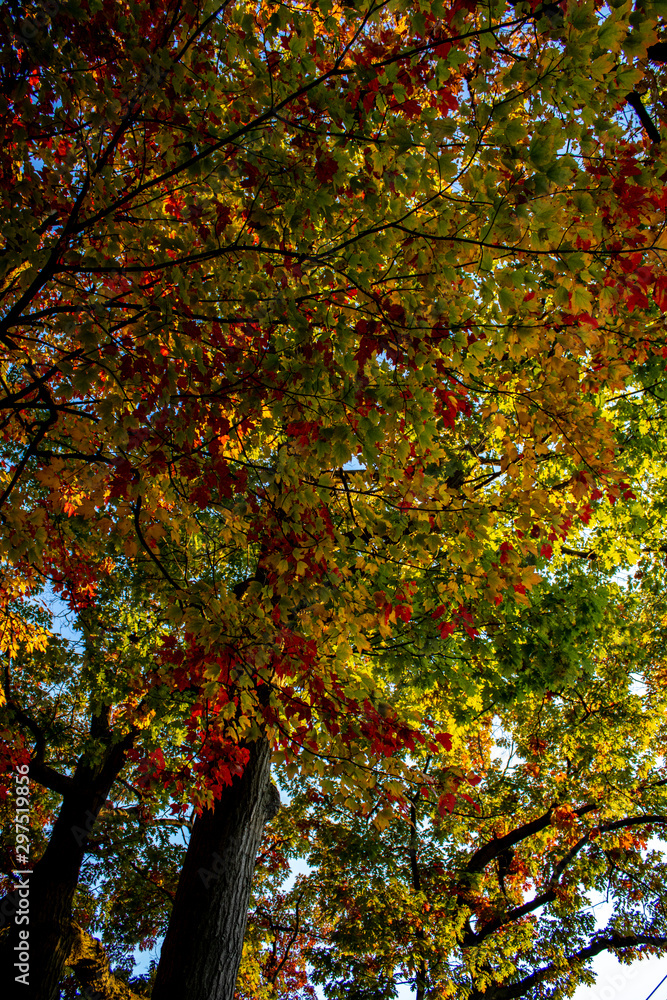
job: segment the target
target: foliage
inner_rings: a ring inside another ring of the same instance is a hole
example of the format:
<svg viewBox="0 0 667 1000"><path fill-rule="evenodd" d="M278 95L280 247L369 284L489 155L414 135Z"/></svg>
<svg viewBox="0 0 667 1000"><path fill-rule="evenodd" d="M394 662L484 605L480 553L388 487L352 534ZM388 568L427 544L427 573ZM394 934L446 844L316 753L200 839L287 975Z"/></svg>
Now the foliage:
<svg viewBox="0 0 667 1000"><path fill-rule="evenodd" d="M102 931L119 962L163 933L182 857L168 830L188 829L245 767L250 742L268 736L283 780L318 789L330 818L316 833L351 851L372 817L383 834L376 861L409 925L415 896L394 871L390 845L406 837L400 810L436 769L459 776L430 797L419 836L458 857L472 823L481 842L506 795L518 794L526 817L548 807L555 777L541 785L521 766L501 778L486 747L479 817L462 805L472 736L493 712L523 748L528 713L539 705L552 728L547 769L561 767L577 693L609 684L614 727L635 710L625 655L613 683L600 675L599 631L616 596L613 573L638 563L644 604L662 593L663 448L666 164L661 146L645 142L623 102L647 74L647 53L662 27L662 5L571 3L561 7L469 1L377 4L112 3L63 1L30 16L8 3L1 14L4 249L1 310L3 442L0 488L4 676L3 765L9 795L11 767L29 756L34 790L33 851L39 855L63 800L85 785L95 800L74 914L83 927ZM521 933L512 928L490 938L504 957L473 959L452 976L523 975ZM393 939L378 916L377 973L388 991L409 937ZM331 959L312 942L304 952L331 972L333 995L364 955ZM442 955L464 929L465 890L437 924ZM241 983L258 990L263 944L251 935ZM55 594L72 617L67 636L49 618L45 599ZM302 969L289 962L281 970L287 991L307 990ZM480 871L479 897L497 909L504 901ZM347 905L319 915L326 938ZM565 833L537 854L536 865L564 847ZM340 878L339 856L321 860L327 879ZM558 808L603 792L584 785ZM652 719L663 703L647 671ZM620 784L627 792L638 779L631 766Z"/></svg>
<svg viewBox="0 0 667 1000"><path fill-rule="evenodd" d="M665 758L665 690L648 683L645 672L658 668L652 651L641 642L629 607L618 607L615 622L599 628L592 672L557 695L532 696L481 719L476 734L464 727L453 743L458 767L446 767L429 756L423 763L424 781L379 834L372 813L342 809L311 779L301 783L281 823L300 831L299 851L312 870L299 876L286 897L258 892L252 932L286 951L291 942L292 960L308 966L328 997L395 998L400 982L412 983L428 997L508 997L530 995L561 997L572 995L577 984L593 980L587 966L594 954L609 948L627 962L664 948L667 932L664 894L665 860L658 841L667 825ZM449 808L441 807L447 790L459 786L467 770L472 787Z"/></svg>

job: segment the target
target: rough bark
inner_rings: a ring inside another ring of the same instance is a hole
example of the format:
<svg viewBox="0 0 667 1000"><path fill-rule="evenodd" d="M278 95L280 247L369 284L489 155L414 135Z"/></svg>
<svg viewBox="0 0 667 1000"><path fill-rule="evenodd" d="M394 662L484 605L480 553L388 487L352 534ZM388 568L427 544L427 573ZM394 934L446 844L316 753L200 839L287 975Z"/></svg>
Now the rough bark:
<svg viewBox="0 0 667 1000"><path fill-rule="evenodd" d="M242 776L235 779L212 809L205 810L195 821L175 897L171 918L163 946L151 1000L233 1000L235 984L242 953L253 873L264 824L276 812L279 801L275 787L270 784L270 746L264 738L248 745L250 757Z"/></svg>
<svg viewBox="0 0 667 1000"><path fill-rule="evenodd" d="M29 932L29 986L17 981L16 949L19 942L14 893L0 901L0 910L4 906L10 919L9 927L4 932L0 949L0 979L5 1000L55 1000L59 994L59 986L73 945L72 904L88 839L98 815L108 796L111 786L123 767L126 752L132 741L132 735L109 747L101 762L93 765L83 757L64 791L63 801L45 851L26 880L28 884L29 924L22 924Z"/></svg>
<svg viewBox="0 0 667 1000"><path fill-rule="evenodd" d="M418 836L416 800L412 799L410 813L410 845L409 849L410 867L412 879L412 888L418 894L421 890L421 882L418 859ZM422 960L419 964L415 979L414 988L416 992L416 1000L424 1000L426 994L428 970L426 962ZM421 943L424 939L424 931L420 928L415 934Z"/></svg>
<svg viewBox="0 0 667 1000"><path fill-rule="evenodd" d="M72 945L67 964L74 970L82 995L89 1000L140 1000L139 995L134 992L124 983L115 977L111 971L109 961L101 942L73 922L72 927Z"/></svg>

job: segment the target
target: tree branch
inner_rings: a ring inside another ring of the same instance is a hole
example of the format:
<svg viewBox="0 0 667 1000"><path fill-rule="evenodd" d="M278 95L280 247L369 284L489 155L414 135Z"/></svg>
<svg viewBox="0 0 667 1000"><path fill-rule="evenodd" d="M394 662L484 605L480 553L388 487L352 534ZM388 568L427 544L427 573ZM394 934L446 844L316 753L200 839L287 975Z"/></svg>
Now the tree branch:
<svg viewBox="0 0 667 1000"><path fill-rule="evenodd" d="M667 949L667 937L648 935L620 935L613 931L606 937L597 937L587 946L567 957L566 961L571 968L603 952L636 947L642 945ZM514 1000L527 995L531 989L550 977L557 967L552 963L544 968L532 973L517 983L490 987L483 993L475 991L468 1000Z"/></svg>

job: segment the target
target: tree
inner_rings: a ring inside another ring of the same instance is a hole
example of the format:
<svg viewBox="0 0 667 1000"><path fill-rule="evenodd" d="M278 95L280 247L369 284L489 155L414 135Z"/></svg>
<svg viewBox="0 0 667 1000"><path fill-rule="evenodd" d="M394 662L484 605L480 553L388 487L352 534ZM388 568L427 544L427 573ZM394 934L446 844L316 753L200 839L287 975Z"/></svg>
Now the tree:
<svg viewBox="0 0 667 1000"><path fill-rule="evenodd" d="M378 821L378 813L338 809L327 792L311 779L303 782L281 822L287 830L296 824L302 833L291 849L307 858L312 873L299 876L289 893L277 897L258 886L251 926L266 984L270 985L276 969L275 953L310 968L311 981L323 984L326 997L395 998L398 982L411 982L418 997L489 997L499 1000L530 996L569 997L579 983L591 983L590 959L610 950L626 963L651 952L664 952L667 941L664 892L665 858L652 839L663 836L667 821L664 761L664 686L655 684L655 652L643 643L624 594L616 618L599 624L593 667L559 694L533 695L480 720L477 734L462 728L454 743L457 765L447 767L423 754L424 783L389 820ZM473 786L455 800L454 789L465 786L466 771ZM599 905L605 918L595 921Z"/></svg>
<svg viewBox="0 0 667 1000"><path fill-rule="evenodd" d="M254 856L274 799L268 789L269 761L312 774L335 772L337 800L377 806L378 781L407 798L421 778L413 760L419 746L449 754L442 714L563 688L579 675L576 659L552 658L527 671L522 656L472 670L477 645L497 627L518 628L540 576L610 501L633 502L610 398L635 391L637 372L662 357L664 170L660 149L633 137L618 110L643 75L641 59L657 40L659 8L572 6L557 24L541 7L457 3L366 7L204 4L44 6L32 20L7 5L2 14L5 247L2 320L5 460L1 493L6 720L6 772L29 758L38 838L49 836L31 877L31 946L37 996L53 997L68 963L90 975L90 894L76 888L97 836L128 869L127 824L149 871L157 856L181 876L136 936L149 940L169 908L169 925L152 996L231 997L241 950ZM73 613L77 643L60 639L39 607L46 587L58 593ZM189 803L195 805L183 858L158 832ZM9 983L17 925L3 936L4 977ZM556 615L572 591L553 597Z"/></svg>

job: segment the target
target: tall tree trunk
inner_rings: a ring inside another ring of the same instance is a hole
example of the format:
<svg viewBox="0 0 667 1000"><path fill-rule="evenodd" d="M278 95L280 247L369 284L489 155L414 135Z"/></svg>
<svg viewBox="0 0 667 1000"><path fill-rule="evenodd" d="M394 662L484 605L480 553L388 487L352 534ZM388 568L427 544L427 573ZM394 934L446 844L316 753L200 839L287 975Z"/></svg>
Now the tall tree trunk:
<svg viewBox="0 0 667 1000"><path fill-rule="evenodd" d="M11 892L2 902L9 918L9 927L3 935L0 947L0 982L5 1000L55 1000L73 944L72 904L88 839L98 815L108 796L111 786L123 767L126 753L133 739L132 733L122 741L110 747L101 763L93 765L82 757L72 778L58 777L65 786L61 808L53 826L46 850L30 874L23 878L29 923L20 920L16 894ZM28 930L28 962L18 963L19 932ZM24 972L22 965L29 966L26 978L18 979Z"/></svg>
<svg viewBox="0 0 667 1000"><path fill-rule="evenodd" d="M410 843L409 852L412 887L416 893L421 892L421 880L418 859L419 838L418 838L416 798L411 800L410 817ZM415 980L416 1000L425 1000L428 970L426 962L422 959L419 964ZM424 930L417 930L416 935L419 941L424 941Z"/></svg>
<svg viewBox="0 0 667 1000"><path fill-rule="evenodd" d="M241 958L254 868L264 824L277 810L278 798L276 788L270 784L270 749L268 741L263 738L247 746L250 756L242 776L235 779L212 809L205 810L195 821L175 897L169 927L164 941L151 1000L233 1000L236 979Z"/></svg>

